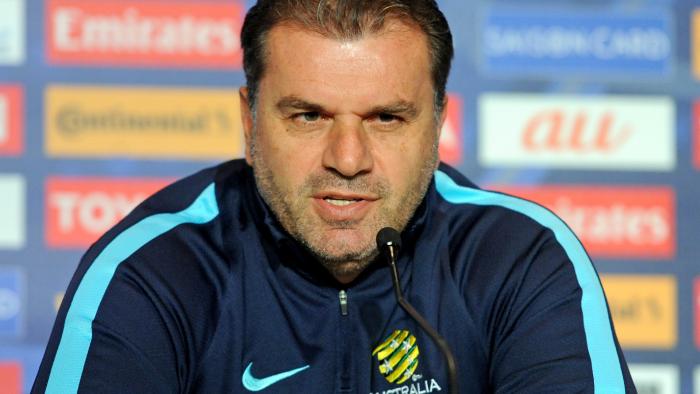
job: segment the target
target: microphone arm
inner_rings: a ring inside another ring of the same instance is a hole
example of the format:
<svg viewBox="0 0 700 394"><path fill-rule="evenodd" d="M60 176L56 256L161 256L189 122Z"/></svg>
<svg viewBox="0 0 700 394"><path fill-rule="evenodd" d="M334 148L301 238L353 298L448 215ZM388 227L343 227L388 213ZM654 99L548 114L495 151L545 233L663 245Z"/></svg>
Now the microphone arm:
<svg viewBox="0 0 700 394"><path fill-rule="evenodd" d="M396 262L398 251L401 245L400 235L397 230L386 226L377 233L377 242L380 252L386 256L388 264L390 265L395 295L398 303L407 314L416 321L419 325L430 337L437 346L443 355L447 366L449 381L449 388L448 393L459 393L458 389L457 368L455 359L446 341L428 322L424 317L417 312L409 302L405 300L402 294Z"/></svg>

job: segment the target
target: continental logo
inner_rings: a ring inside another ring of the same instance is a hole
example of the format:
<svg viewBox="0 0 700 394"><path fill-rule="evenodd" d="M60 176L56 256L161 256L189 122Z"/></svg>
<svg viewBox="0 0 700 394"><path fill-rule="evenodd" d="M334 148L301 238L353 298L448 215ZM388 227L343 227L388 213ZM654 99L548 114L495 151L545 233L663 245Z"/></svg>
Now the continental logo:
<svg viewBox="0 0 700 394"><path fill-rule="evenodd" d="M111 157L187 159L204 160L225 159L242 155L242 139L237 90L143 88L125 88L86 86L52 86L47 89L45 96L46 125L45 130L45 151L49 157Z"/></svg>
<svg viewBox="0 0 700 394"><path fill-rule="evenodd" d="M622 186L577 185L567 186L505 187L497 189L534 201L552 210L566 222L583 243L589 253L594 257L648 259L671 259L675 257L676 247L676 226L675 191L670 187Z"/></svg>
<svg viewBox="0 0 700 394"><path fill-rule="evenodd" d="M463 99L458 95L450 92L445 110L447 114L441 132L439 144L439 154L440 160L453 165L458 165L462 162L463 156L463 138L462 123Z"/></svg>
<svg viewBox="0 0 700 394"><path fill-rule="evenodd" d="M401 384L410 378L414 373L419 364L418 357L420 353L415 337L406 330L395 330L385 341L373 350L372 355L376 359L379 364L379 371L389 383Z"/></svg>
<svg viewBox="0 0 700 394"><path fill-rule="evenodd" d="M23 149L23 89L18 85L0 85L0 156L5 155L15 156L21 154Z"/></svg>
<svg viewBox="0 0 700 394"><path fill-rule="evenodd" d="M664 275L653 276L621 275L603 275L601 279L607 298L618 338L622 347L630 349L662 349L666 350L674 348L677 342L677 285L675 277Z"/></svg>
<svg viewBox="0 0 700 394"><path fill-rule="evenodd" d="M168 184L170 180L158 179L91 178L70 178L50 177L46 182L46 241L48 246L60 248L81 248L89 245L128 214L135 207L149 196Z"/></svg>
<svg viewBox="0 0 700 394"><path fill-rule="evenodd" d="M700 79L700 8L696 8L692 14L692 33L691 42L692 70L694 75L696 79Z"/></svg>
<svg viewBox="0 0 700 394"><path fill-rule="evenodd" d="M635 96L585 96L530 94L505 94L495 93L482 95L479 100L479 162L486 166L542 166L571 169L639 170L670 171L674 169L676 164L675 115L674 101L669 97Z"/></svg>
<svg viewBox="0 0 700 394"><path fill-rule="evenodd" d="M242 2L194 1L161 2L121 1L110 0L95 2L79 0L49 0L47 4L47 55L49 62L60 64L103 64L120 66L173 66L219 68L240 68L241 54L239 33L242 25L243 7Z"/></svg>

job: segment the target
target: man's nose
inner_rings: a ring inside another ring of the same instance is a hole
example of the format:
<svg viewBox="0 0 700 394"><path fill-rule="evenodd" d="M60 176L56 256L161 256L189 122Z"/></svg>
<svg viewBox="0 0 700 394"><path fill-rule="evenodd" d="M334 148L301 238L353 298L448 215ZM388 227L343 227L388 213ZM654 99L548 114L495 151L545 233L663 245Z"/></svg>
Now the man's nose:
<svg viewBox="0 0 700 394"><path fill-rule="evenodd" d="M344 119L340 120L336 119L331 129L327 135L327 145L323 155L323 164L325 168L333 169L345 177L351 177L363 174L368 172L372 169L373 163L372 151L369 137L364 129L361 119Z"/></svg>

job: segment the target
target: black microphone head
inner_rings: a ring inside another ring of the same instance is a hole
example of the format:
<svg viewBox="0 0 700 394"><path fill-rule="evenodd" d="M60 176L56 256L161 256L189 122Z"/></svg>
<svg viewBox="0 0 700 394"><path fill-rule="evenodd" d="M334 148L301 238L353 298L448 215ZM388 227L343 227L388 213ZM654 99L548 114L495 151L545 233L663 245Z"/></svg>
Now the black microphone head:
<svg viewBox="0 0 700 394"><path fill-rule="evenodd" d="M399 232L393 228L389 227L385 227L380 230L377 234L376 238L377 244L378 249L382 252L384 252L388 246L393 247L397 252L401 247L401 238Z"/></svg>

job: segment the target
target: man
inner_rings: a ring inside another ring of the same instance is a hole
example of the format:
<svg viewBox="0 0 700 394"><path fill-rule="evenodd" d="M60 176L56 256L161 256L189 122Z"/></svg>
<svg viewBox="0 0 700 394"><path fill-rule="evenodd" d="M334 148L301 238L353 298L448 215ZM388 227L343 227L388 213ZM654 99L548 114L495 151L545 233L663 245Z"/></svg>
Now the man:
<svg viewBox="0 0 700 394"><path fill-rule="evenodd" d="M542 393L589 392L612 393L635 392L615 336L597 275L578 241L556 217L534 204L477 189L454 170L438 163L436 149L445 106L445 85L453 51L448 25L433 0L261 0L247 15L242 34L247 88L240 89L247 158L211 168L174 184L149 199L87 251L66 294L34 388L36 392L241 393L256 391L287 393L437 393L449 390L443 357L426 335L395 303L389 269L378 260L374 236L382 226L399 228L403 243L398 265L406 298L442 333L456 356L462 392Z"/></svg>

